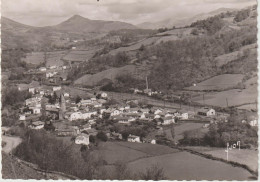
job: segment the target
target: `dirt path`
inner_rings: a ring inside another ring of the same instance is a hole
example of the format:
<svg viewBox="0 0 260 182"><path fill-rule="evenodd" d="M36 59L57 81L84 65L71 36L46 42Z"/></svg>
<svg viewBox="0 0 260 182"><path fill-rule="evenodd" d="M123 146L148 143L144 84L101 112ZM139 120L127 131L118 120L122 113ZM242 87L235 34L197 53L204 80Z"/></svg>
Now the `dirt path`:
<svg viewBox="0 0 260 182"><path fill-rule="evenodd" d="M15 148L22 142L22 139L18 137L14 137L8 136L3 135L2 138L2 142L3 142L7 143L3 146L2 150L6 153L9 153Z"/></svg>

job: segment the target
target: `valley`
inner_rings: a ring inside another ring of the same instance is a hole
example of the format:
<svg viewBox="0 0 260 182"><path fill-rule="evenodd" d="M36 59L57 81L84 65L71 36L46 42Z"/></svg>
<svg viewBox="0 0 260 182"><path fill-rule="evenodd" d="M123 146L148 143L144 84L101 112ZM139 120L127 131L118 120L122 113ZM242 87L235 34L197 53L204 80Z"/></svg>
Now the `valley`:
<svg viewBox="0 0 260 182"><path fill-rule="evenodd" d="M257 152L258 144L257 88L258 82L257 63L257 32L256 5L240 9L221 8L212 12L199 14L193 17L169 19L159 22L151 23L147 22L135 25L119 21L94 20L76 15L56 25L51 26L37 27L22 24L5 17L1 17L2 25L2 108L2 130L6 127L11 128L2 135L4 178L62 179L139 180L250 180L258 178ZM239 149L230 150L230 157L227 161L225 151L228 143L239 142ZM25 166L26 162L30 163L31 167ZM22 169L27 172L22 174Z"/></svg>

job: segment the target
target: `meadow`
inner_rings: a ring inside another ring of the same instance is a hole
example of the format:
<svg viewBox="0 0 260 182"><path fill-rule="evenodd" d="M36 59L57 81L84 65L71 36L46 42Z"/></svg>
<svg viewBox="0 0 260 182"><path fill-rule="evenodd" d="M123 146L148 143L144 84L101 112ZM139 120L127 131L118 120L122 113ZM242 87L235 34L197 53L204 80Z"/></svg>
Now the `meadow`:
<svg viewBox="0 0 260 182"><path fill-rule="evenodd" d="M252 175L247 171L241 168L237 167L221 162L208 159L186 152L171 148L166 146L158 145L154 145L146 143L142 144L141 143L119 142L103 142L99 144L97 149L91 152L97 155L101 158L107 161L108 165L104 167L110 170L113 170L114 166L112 165L119 161L126 163L131 172L137 174L141 172L145 172L145 170L153 165L157 165L162 168L167 179L174 180L246 180Z"/></svg>
<svg viewBox="0 0 260 182"><path fill-rule="evenodd" d="M204 95L205 103L207 105L218 106L223 107L227 107L227 100L228 102L228 106L238 106L238 107L245 104L255 103L255 102L257 99L257 86L255 85L253 86L242 90L238 89L233 89L220 92L214 92L208 93ZM201 104L203 104L203 95L201 94L202 95L192 98L192 100L193 102L197 102Z"/></svg>
<svg viewBox="0 0 260 182"><path fill-rule="evenodd" d="M216 76L215 76L211 78L201 82L197 84L195 86L188 87L185 89L194 91L215 90L222 90L235 87L239 82L241 82L244 76L241 74L224 74Z"/></svg>

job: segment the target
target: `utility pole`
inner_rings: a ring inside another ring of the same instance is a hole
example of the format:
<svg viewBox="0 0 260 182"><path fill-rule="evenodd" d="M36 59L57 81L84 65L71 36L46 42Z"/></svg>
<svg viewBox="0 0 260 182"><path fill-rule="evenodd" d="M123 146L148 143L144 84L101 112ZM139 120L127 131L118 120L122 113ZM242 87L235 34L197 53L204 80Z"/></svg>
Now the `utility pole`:
<svg viewBox="0 0 260 182"><path fill-rule="evenodd" d="M147 75L146 78L146 88L148 91L148 84Z"/></svg>
<svg viewBox="0 0 260 182"><path fill-rule="evenodd" d="M205 98L203 93L203 104L205 108Z"/></svg>
<svg viewBox="0 0 260 182"><path fill-rule="evenodd" d="M228 99L226 97L226 103L228 108Z"/></svg>

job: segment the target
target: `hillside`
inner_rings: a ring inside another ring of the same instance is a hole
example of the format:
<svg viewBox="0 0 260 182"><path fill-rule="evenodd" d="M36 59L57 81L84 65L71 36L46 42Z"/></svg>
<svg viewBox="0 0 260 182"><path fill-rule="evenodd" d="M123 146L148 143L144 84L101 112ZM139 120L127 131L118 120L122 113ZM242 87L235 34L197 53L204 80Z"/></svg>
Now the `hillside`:
<svg viewBox="0 0 260 182"><path fill-rule="evenodd" d="M112 50L102 56L112 55L116 55L124 52L132 61L124 63L138 65L136 73L131 75L136 78L142 80L147 76L151 83L150 87L156 90L159 88L163 91L170 90L179 90L212 77L223 74L242 74L250 77L250 71L255 71L257 63L256 54L256 35L257 31L256 24L255 7L251 7L240 10L230 12L228 9L221 9L211 14L221 13L206 19L194 22L189 26L185 28L177 28L164 31L150 36L135 43L122 47L117 48ZM112 66L107 62L102 62L103 66L107 65ZM132 85L134 88L136 85Z"/></svg>
<svg viewBox="0 0 260 182"><path fill-rule="evenodd" d="M181 27L188 26L193 22L200 20L206 19L212 16L214 16L223 13L235 11L235 9L225 8L219 8L219 9L206 13L197 14L197 15L191 17L183 18L173 18L173 17L160 21L154 23L150 22L145 22L137 25L137 27L147 29L158 29L163 27L172 28L173 26L177 27Z"/></svg>
<svg viewBox="0 0 260 182"><path fill-rule="evenodd" d="M2 17L1 21L2 23L2 40L3 48L7 49L14 48L18 48L22 47L25 49L42 49L47 42L50 45L55 46L59 45L63 47L69 46L71 42L70 39L84 39L89 40L94 39L101 36L105 36L108 32L117 30L126 29L136 29L135 26L127 23L116 21L112 21L92 20L82 17L78 15L74 15L74 16L63 22L57 25L52 26L40 27L35 27L24 25L20 23L14 21L8 18Z"/></svg>
<svg viewBox="0 0 260 182"><path fill-rule="evenodd" d="M109 21L95 20L91 20L78 15L75 15L73 16L67 20L55 26L49 27L51 29L63 32L67 32L84 33L95 32L93 31L100 32L108 32L113 30L128 29L135 29L136 27L130 24L122 22L116 21Z"/></svg>

